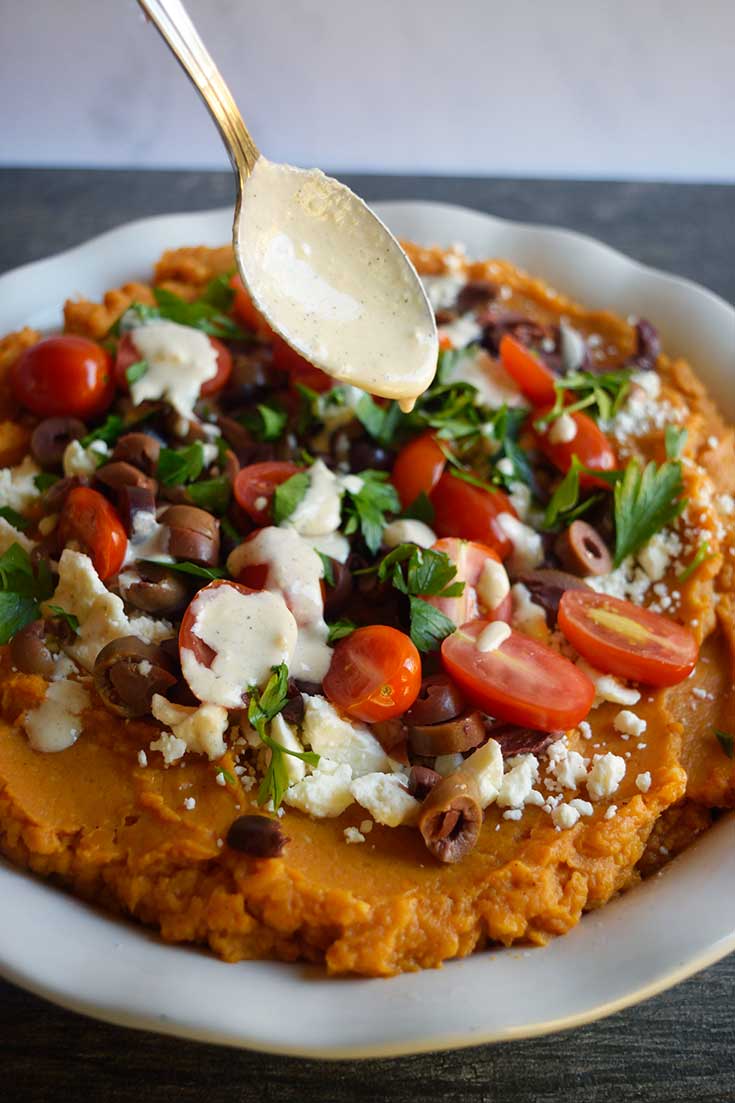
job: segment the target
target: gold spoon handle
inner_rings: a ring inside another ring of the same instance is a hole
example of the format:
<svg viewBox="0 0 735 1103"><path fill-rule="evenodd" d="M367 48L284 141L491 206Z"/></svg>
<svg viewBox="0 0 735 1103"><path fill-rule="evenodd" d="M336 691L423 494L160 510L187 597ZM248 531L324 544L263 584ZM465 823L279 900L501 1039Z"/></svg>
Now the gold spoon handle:
<svg viewBox="0 0 735 1103"><path fill-rule="evenodd" d="M194 26L181 0L137 0L148 18L152 21L206 104L218 128L234 167L242 182L252 171L260 154L246 127L229 89Z"/></svg>

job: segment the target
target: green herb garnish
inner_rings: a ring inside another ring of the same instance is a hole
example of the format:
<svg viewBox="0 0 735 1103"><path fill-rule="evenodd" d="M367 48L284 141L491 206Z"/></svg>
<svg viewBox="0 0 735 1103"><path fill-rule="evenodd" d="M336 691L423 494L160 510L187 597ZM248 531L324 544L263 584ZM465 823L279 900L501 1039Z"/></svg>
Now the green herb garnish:
<svg viewBox="0 0 735 1103"><path fill-rule="evenodd" d="M199 329L211 336L227 340L252 341L252 335L243 329L223 312L220 306L211 301L211 295L206 290L204 296L192 302L188 302L166 289L158 287L153 290L157 306L157 316L184 325Z"/></svg>
<svg viewBox="0 0 735 1103"><path fill-rule="evenodd" d="M680 427L671 424L666 426L665 433L665 449L668 460L678 460L681 456L687 439L688 431L686 427Z"/></svg>
<svg viewBox="0 0 735 1103"><path fill-rule="evenodd" d="M23 532L29 526L30 521L21 514L9 506L4 506L0 508L0 516L15 528Z"/></svg>
<svg viewBox="0 0 735 1103"><path fill-rule="evenodd" d="M308 472L304 471L295 474L276 487L273 495L272 504L273 521L275 525L280 525L292 515L305 496L310 486L310 477Z"/></svg>
<svg viewBox="0 0 735 1103"><path fill-rule="evenodd" d="M115 414L111 414L106 419L104 423L96 429L92 431L81 439L80 443L82 447L87 448L93 443L97 441L103 441L109 445L114 444L125 429L123 418L119 415Z"/></svg>
<svg viewBox="0 0 735 1103"><path fill-rule="evenodd" d="M357 626L353 621L347 618L342 618L333 623L328 625L328 638L327 642L331 645L341 639L350 635L356 630Z"/></svg>
<svg viewBox="0 0 735 1103"><path fill-rule="evenodd" d="M709 542L703 541L698 548L694 556L686 568L681 571L677 576L677 581L681 583L685 582L691 577L701 564L711 557L709 549Z"/></svg>
<svg viewBox="0 0 735 1103"><path fill-rule="evenodd" d="M148 362L144 359L140 359L128 367L125 372L126 379L129 385L134 384L147 374L149 370Z"/></svg>
<svg viewBox="0 0 735 1103"><path fill-rule="evenodd" d="M46 472L41 472L33 478L34 485L39 492L39 493L43 493L60 480L58 475Z"/></svg>
<svg viewBox="0 0 735 1103"><path fill-rule="evenodd" d="M393 485L389 482L387 473L368 469L359 473L359 478L363 482L357 493L346 488L343 501L343 515L346 519L343 532L348 536L359 531L371 553L375 554L380 548L383 530L387 524L386 513L399 513L401 508L397 493Z"/></svg>
<svg viewBox="0 0 735 1103"><path fill-rule="evenodd" d="M462 596L466 583L452 580L456 578L456 567L445 553L419 547L413 544L401 544L386 555L378 566L378 576L382 581L389 580L395 588L408 597L411 623L410 635L417 648L423 651L435 651L443 639L455 630L456 625L441 612L423 599L428 596L453 597Z"/></svg>
<svg viewBox="0 0 735 1103"><path fill-rule="evenodd" d="M401 517L405 519L412 519L421 521L428 525L432 525L435 515L435 510L426 493L423 490L406 509L402 512Z"/></svg>
<svg viewBox="0 0 735 1103"><path fill-rule="evenodd" d="M40 603L48 599L54 590L48 565L42 560L34 570L28 553L17 543L13 543L0 558L0 644L6 644L16 633L41 616Z"/></svg>
<svg viewBox="0 0 735 1103"><path fill-rule="evenodd" d="M264 690L260 693L257 687L249 687L248 720L259 736L261 740L271 751L270 762L258 792L258 804L263 805L271 801L274 810L278 810L289 783L284 756L288 754L305 762L314 767L318 764L320 756L314 752L297 752L284 747L271 738L267 731L267 726L283 709L288 699L288 671L285 663L272 668L273 672Z"/></svg>
<svg viewBox="0 0 735 1103"><path fill-rule="evenodd" d="M215 772L218 777L221 776L228 784L235 785L236 781L235 777L227 770L223 767L219 766L215 768Z"/></svg>
<svg viewBox="0 0 735 1103"><path fill-rule="evenodd" d="M226 570L222 568L207 567L187 561L171 562L154 559L143 559L142 562L155 566L175 571L211 581L228 576Z"/></svg>
<svg viewBox="0 0 735 1103"><path fill-rule="evenodd" d="M61 607L53 604L47 604L46 609L56 617L66 622L67 625L74 635L79 633L79 620L77 616L68 612Z"/></svg>
<svg viewBox="0 0 735 1103"><path fill-rule="evenodd" d="M614 562L616 568L628 556L639 550L651 537L680 515L686 505L686 500L682 498L683 489L681 461L668 461L659 466L651 460L642 470L637 460L633 459L628 464L620 480L614 487L614 503L616 538Z"/></svg>
<svg viewBox="0 0 735 1103"><path fill-rule="evenodd" d="M716 729L715 734L718 741L723 752L727 758L731 759L735 758L735 737L731 734Z"/></svg>
<svg viewBox="0 0 735 1103"><path fill-rule="evenodd" d="M586 468L574 454L568 471L556 488L546 508L543 523L543 529L551 530L559 526L567 526L580 516L601 499L601 494L594 494L581 500L580 474L589 474L613 487L622 479L623 475L618 471L602 471Z"/></svg>
<svg viewBox="0 0 735 1103"><path fill-rule="evenodd" d="M327 585L331 587L335 586L334 565L332 559L328 556L320 551L315 549L322 563L323 569L323 577Z"/></svg>
<svg viewBox="0 0 735 1103"><path fill-rule="evenodd" d="M631 371L626 369L598 373L583 370L570 372L555 381L554 386L556 397L554 405L545 415L534 422L536 428L542 430L562 414L583 410L596 420L609 421L620 408L630 388ZM570 392L576 396L574 402L568 403L567 399Z"/></svg>
<svg viewBox="0 0 735 1103"><path fill-rule="evenodd" d="M277 404L260 403L256 405L254 409L240 416L238 420L251 434L255 439L265 442L271 442L279 440L282 436L286 427L288 416L287 411Z"/></svg>
<svg viewBox="0 0 735 1103"><path fill-rule="evenodd" d="M188 494L193 503L198 507L220 516L227 510L231 500L232 488L229 478L223 475L211 479L193 483L188 488Z"/></svg>
<svg viewBox="0 0 735 1103"><path fill-rule="evenodd" d="M167 486L173 486L192 482L198 478L204 467L204 450L201 441L196 441L189 446L181 449L162 448L160 452L157 470L157 476L162 483Z"/></svg>

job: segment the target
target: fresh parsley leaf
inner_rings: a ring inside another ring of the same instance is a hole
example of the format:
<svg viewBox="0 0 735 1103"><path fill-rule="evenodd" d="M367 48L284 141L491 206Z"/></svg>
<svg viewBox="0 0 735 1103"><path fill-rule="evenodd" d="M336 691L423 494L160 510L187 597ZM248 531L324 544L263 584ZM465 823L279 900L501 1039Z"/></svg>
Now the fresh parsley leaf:
<svg viewBox="0 0 735 1103"><path fill-rule="evenodd" d="M283 434L287 423L288 417L287 411L277 404L260 403L252 410L248 411L239 418L240 423L259 441L270 442L279 440Z"/></svg>
<svg viewBox="0 0 735 1103"><path fill-rule="evenodd" d="M157 316L184 325L199 329L211 336L221 339L247 341L252 339L252 334L245 331L215 305L205 297L189 302L166 289L158 287L153 290L157 306Z"/></svg>
<svg viewBox="0 0 735 1103"><path fill-rule="evenodd" d="M709 550L709 542L703 541L698 548L694 556L686 568L681 571L677 576L677 581L681 583L686 581L692 576L702 563L711 558L711 554Z"/></svg>
<svg viewBox="0 0 735 1103"><path fill-rule="evenodd" d="M192 502L198 507L220 516L227 510L231 500L232 488L229 478L225 474L211 479L193 483L188 488L188 494Z"/></svg>
<svg viewBox="0 0 735 1103"><path fill-rule="evenodd" d="M59 481L59 476L46 472L41 472L34 477L34 484L39 493L43 493L56 483Z"/></svg>
<svg viewBox="0 0 735 1103"><path fill-rule="evenodd" d="M343 501L343 512L347 519L344 528L345 535L349 535L359 530L369 550L374 554L379 550L386 521L386 513L399 513L401 508L397 493L393 485L388 481L388 473L369 469L359 473L362 484L358 492L354 492L346 489Z"/></svg>
<svg viewBox="0 0 735 1103"><path fill-rule="evenodd" d="M715 734L718 741L723 752L727 758L731 759L735 758L735 737L731 734L716 729Z"/></svg>
<svg viewBox="0 0 735 1103"><path fill-rule="evenodd" d="M222 776L227 783L232 785L236 785L236 780L234 776L227 770L223 767L219 766L214 770L217 776Z"/></svg>
<svg viewBox="0 0 735 1103"><path fill-rule="evenodd" d="M104 423L96 429L92 431L80 440L81 447L88 448L94 442L100 440L110 445L116 442L119 437L123 432L125 427L123 419L120 415L114 414L110 414L106 419Z"/></svg>
<svg viewBox="0 0 735 1103"><path fill-rule="evenodd" d="M297 752L284 747L270 737L265 727L281 711L287 702L288 670L284 663L272 668L273 673L261 694L256 686L249 687L248 720L263 742L271 751L270 761L258 793L258 803L262 805L272 801L274 811L280 806L283 796L288 786L288 777L283 755L288 754L314 766L318 765L319 755L314 752Z"/></svg>
<svg viewBox="0 0 735 1103"><path fill-rule="evenodd" d="M343 618L329 625L328 638L327 643L332 644L343 638L349 636L358 627L351 619Z"/></svg>
<svg viewBox="0 0 735 1103"><path fill-rule="evenodd" d="M48 604L46 607L48 611L52 613L57 617L65 621L69 628L74 634L78 634L79 630L79 620L77 616L68 612L61 607L53 604Z"/></svg>
<svg viewBox="0 0 735 1103"><path fill-rule="evenodd" d="M378 567L378 576L381 581L390 580L393 586L405 595L454 597L462 595L465 583L452 581L456 578L456 568L446 553L430 549L425 549L410 543L403 543L384 556Z"/></svg>
<svg viewBox="0 0 735 1103"><path fill-rule="evenodd" d="M274 524L279 525L291 516L305 496L309 488L310 482L309 472L303 471L294 475L276 487L273 497L272 511Z"/></svg>
<svg viewBox="0 0 735 1103"><path fill-rule="evenodd" d="M378 405L370 395L365 394L358 402L355 408L355 415L372 438L382 446L386 446L395 440L398 428L405 416L397 403L391 402L384 406Z"/></svg>
<svg viewBox="0 0 735 1103"><path fill-rule="evenodd" d="M434 508L425 492L421 491L411 504L402 512L401 517L405 519L412 519L421 521L429 526L433 523L435 514Z"/></svg>
<svg viewBox="0 0 735 1103"><path fill-rule="evenodd" d="M335 583L334 568L332 559L328 556L320 551L315 549L322 563L323 569L323 578L328 586L334 587Z"/></svg>
<svg viewBox="0 0 735 1103"><path fill-rule="evenodd" d="M220 519L221 530L232 540L240 542L241 536L233 524L228 517L224 516Z"/></svg>
<svg viewBox="0 0 735 1103"><path fill-rule="evenodd" d="M30 521L21 514L9 506L4 506L0 508L0 516L15 528L23 532L29 526Z"/></svg>
<svg viewBox="0 0 735 1103"><path fill-rule="evenodd" d="M175 571L211 581L222 578L227 576L227 572L223 568L207 567L196 564L188 561L170 562L153 559L144 559L142 562L170 570Z"/></svg>
<svg viewBox="0 0 735 1103"><path fill-rule="evenodd" d="M437 382L442 385L451 383L458 369L465 360L475 360L479 347L476 343L465 347L456 349L441 349L439 353L436 377Z"/></svg>
<svg viewBox="0 0 735 1103"><path fill-rule="evenodd" d="M642 470L637 460L631 459L614 489L614 500L616 539L614 562L616 568L629 555L641 548L653 535L675 519L685 509L686 503L682 496L683 486L680 461L668 461L660 466L651 460Z"/></svg>
<svg viewBox="0 0 735 1103"><path fill-rule="evenodd" d="M614 488L622 478L622 473L618 471L599 471L586 468L574 454L568 471L556 488L547 506L543 522L543 529L551 530L560 525L569 525L600 500L601 494L594 494L580 501L580 473L592 474Z"/></svg>
<svg viewBox="0 0 735 1103"><path fill-rule="evenodd" d="M665 447L668 460L675 460L680 459L687 439L688 431L686 427L681 427L671 424L666 426L665 433Z"/></svg>
<svg viewBox="0 0 735 1103"><path fill-rule="evenodd" d="M551 410L543 417L534 422L536 429L542 429L553 421L564 412L571 413L584 409L587 414L597 420L609 421L620 408L630 388L631 369L619 369L606 372L598 373L582 370L570 372L556 380L554 384L556 395L555 403ZM577 396L575 400L569 404L568 397L569 391Z"/></svg>
<svg viewBox="0 0 735 1103"><path fill-rule="evenodd" d="M47 565L42 562L35 571L28 554L18 543L13 543L0 558L0 644L6 644L18 631L41 616L40 602L48 599L53 591L51 576Z"/></svg>
<svg viewBox="0 0 735 1103"><path fill-rule="evenodd" d="M420 651L429 652L437 650L444 639L456 630L456 625L439 610L427 602L417 597L410 597L410 636L415 645Z"/></svg>
<svg viewBox="0 0 735 1103"><path fill-rule="evenodd" d="M39 618L40 614L38 603L33 597L9 591L0 593L0 644L5 645L22 629Z"/></svg>
<svg viewBox="0 0 735 1103"><path fill-rule="evenodd" d="M162 448L160 452L157 473L159 479L165 486L172 486L192 482L198 478L204 467L204 450L201 441L196 441L189 446L181 449Z"/></svg>
<svg viewBox="0 0 735 1103"><path fill-rule="evenodd" d="M131 385L135 383L143 377L149 370L148 362L144 359L140 359L128 367L125 372L127 382Z"/></svg>
<svg viewBox="0 0 735 1103"><path fill-rule="evenodd" d="M200 298L201 301L210 305L223 312L228 312L232 307L236 293L229 283L235 272L227 272L215 277L209 282Z"/></svg>

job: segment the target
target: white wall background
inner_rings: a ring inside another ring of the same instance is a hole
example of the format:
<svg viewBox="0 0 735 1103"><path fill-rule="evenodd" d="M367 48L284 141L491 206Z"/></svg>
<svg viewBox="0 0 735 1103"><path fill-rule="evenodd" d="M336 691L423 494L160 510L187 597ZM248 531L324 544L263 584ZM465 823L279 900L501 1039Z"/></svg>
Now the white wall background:
<svg viewBox="0 0 735 1103"><path fill-rule="evenodd" d="M735 0L210 0L189 0L189 9L236 96L256 140L272 158L335 169L484 174L735 180ZM132 0L0 0L0 164L225 167L225 157L202 105Z"/></svg>

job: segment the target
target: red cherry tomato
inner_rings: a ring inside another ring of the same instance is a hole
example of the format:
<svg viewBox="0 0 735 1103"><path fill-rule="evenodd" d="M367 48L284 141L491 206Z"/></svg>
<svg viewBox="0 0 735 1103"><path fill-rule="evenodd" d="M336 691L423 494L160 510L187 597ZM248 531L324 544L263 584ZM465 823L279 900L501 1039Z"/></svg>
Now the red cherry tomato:
<svg viewBox="0 0 735 1103"><path fill-rule="evenodd" d="M271 335L272 330L254 304L249 293L245 288L242 280L238 273L231 277L229 282L235 293L233 304L233 312L244 327L255 332Z"/></svg>
<svg viewBox="0 0 735 1103"><path fill-rule="evenodd" d="M502 366L515 381L522 392L535 406L553 403L555 399L554 383L556 378L553 372L530 350L510 334L506 334L500 340L499 353Z"/></svg>
<svg viewBox="0 0 735 1103"><path fill-rule="evenodd" d="M13 392L17 400L40 417L57 416L74 416L83 419L103 413L113 400L115 389L110 357L103 348L87 338L74 335L63 335L44 339L23 352L11 369L11 381Z"/></svg>
<svg viewBox="0 0 735 1103"><path fill-rule="evenodd" d="M476 645L476 640L491 621L478 620L465 625L444 640L441 650L441 659L446 671L472 704L493 716L508 722L544 731L566 730L575 726L587 716L595 696L594 686L590 679L571 662L551 649L523 634L515 631L495 650L483 652Z"/></svg>
<svg viewBox="0 0 735 1103"><path fill-rule="evenodd" d="M592 419L582 411L577 411L565 416L571 417L576 425L576 434L570 441L553 443L549 435L552 431L553 420L544 432L535 431L538 447L562 473L569 471L574 454L588 468L603 471L617 470L618 464L617 456L609 440ZM609 489L609 484L583 472L580 476L580 485L587 487L594 486L601 486ZM547 407L536 412L534 417L545 417L551 407Z"/></svg>
<svg viewBox="0 0 735 1103"><path fill-rule="evenodd" d="M445 553L456 567L456 575L453 581L465 583L464 592L458 597L437 597L429 596L424 599L443 613L458 626L479 617L482 604L482 613L494 620L503 620L510 623L512 600L509 592L494 608L485 608L476 590L486 563L490 559L500 564L500 557L494 549L479 542L462 540L450 537L441 539L433 545L433 550Z"/></svg>
<svg viewBox="0 0 735 1103"><path fill-rule="evenodd" d="M421 683L421 663L418 651L408 636L394 628L382 624L358 629L338 643L334 651L330 668L323 682L324 693L337 708L354 719L370 723L399 716L408 710L418 695Z"/></svg>
<svg viewBox="0 0 735 1103"><path fill-rule="evenodd" d="M231 375L233 363L231 354L228 348L216 338L210 337L209 339L217 355L217 368L215 376L203 383L200 389L200 395L205 397L216 393L224 387ZM141 360L141 356L133 341L131 333L126 333L119 339L114 369L115 379L118 387L125 392L129 390L127 371L135 363Z"/></svg>
<svg viewBox="0 0 735 1103"><path fill-rule="evenodd" d="M236 501L248 514L257 525L268 525L271 521L271 504L275 488L303 469L292 463L283 461L267 461L246 466L240 470L235 479L233 489Z"/></svg>
<svg viewBox="0 0 735 1103"><path fill-rule="evenodd" d="M477 487L455 476L450 470L443 473L429 497L434 509L433 529L442 537L453 536L488 544L504 559L512 552L512 544L497 520L500 514L508 513L515 517L516 511L507 496L500 490Z"/></svg>
<svg viewBox="0 0 735 1103"><path fill-rule="evenodd" d="M273 333L272 337L273 349L273 364L275 368L288 374L292 385L300 384L320 393L328 391L335 385L335 381L328 375L312 364L302 356L277 334Z"/></svg>
<svg viewBox="0 0 735 1103"><path fill-rule="evenodd" d="M422 492L428 496L438 482L447 463L445 454L432 433L428 431L403 446L397 456L391 474L391 479L397 491L403 507L408 508Z"/></svg>
<svg viewBox="0 0 735 1103"><path fill-rule="evenodd" d="M657 686L669 686L679 683L691 673L697 661L698 649L696 638L690 630L667 617L636 606L625 600L585 590L564 592L560 603L558 619L559 628L580 654L598 669L625 678Z"/></svg>
<svg viewBox="0 0 735 1103"><path fill-rule="evenodd" d="M63 544L73 541L79 544L90 557L97 573L103 581L117 573L123 564L127 547L127 536L116 511L103 495L88 487L78 487L71 490L66 499L60 523L60 533Z"/></svg>
<svg viewBox="0 0 735 1103"><path fill-rule="evenodd" d="M186 649L192 651L197 662L209 668L215 658L216 652L198 636L194 633L195 614L192 608L202 593L216 589L222 586L229 586L245 594L256 592L249 587L240 583L224 579L220 579L212 582L198 591L185 611L181 622L178 640L179 651Z"/></svg>

